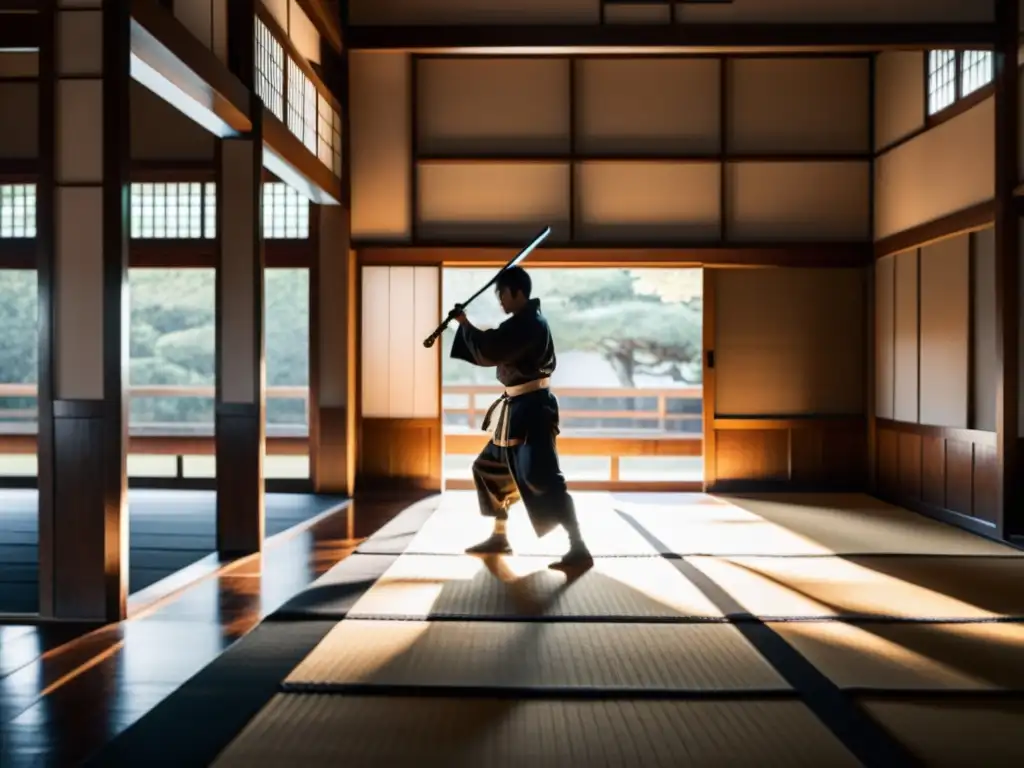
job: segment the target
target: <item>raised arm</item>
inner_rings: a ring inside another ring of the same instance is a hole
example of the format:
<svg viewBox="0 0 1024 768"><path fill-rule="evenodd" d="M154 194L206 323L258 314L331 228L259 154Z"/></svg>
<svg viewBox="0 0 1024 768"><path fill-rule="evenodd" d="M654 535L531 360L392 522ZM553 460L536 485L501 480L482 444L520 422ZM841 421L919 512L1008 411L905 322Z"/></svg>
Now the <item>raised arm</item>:
<svg viewBox="0 0 1024 768"><path fill-rule="evenodd" d="M500 364L512 362L520 358L530 347L532 340L522 327L510 320L503 323L496 329L488 330L480 330L473 326L463 314L457 318L460 326L452 346L451 357L465 361L481 367L493 367Z"/></svg>

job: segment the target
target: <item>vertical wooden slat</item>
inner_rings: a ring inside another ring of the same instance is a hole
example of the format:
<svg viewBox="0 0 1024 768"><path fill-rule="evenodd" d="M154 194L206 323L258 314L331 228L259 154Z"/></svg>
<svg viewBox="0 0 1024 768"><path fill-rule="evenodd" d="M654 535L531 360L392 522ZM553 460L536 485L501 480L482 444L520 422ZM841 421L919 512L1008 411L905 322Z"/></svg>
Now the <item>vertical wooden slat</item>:
<svg viewBox="0 0 1024 768"><path fill-rule="evenodd" d="M255 92L255 32L257 0L240 0L228 4L228 68L250 91L251 132L234 138L219 141L217 149L217 201L216 340L215 433L217 489L216 531L218 552L223 556L239 556L261 551L264 537L265 371L264 295L265 261L262 218L263 103Z"/></svg>
<svg viewBox="0 0 1024 768"><path fill-rule="evenodd" d="M127 347L125 343L128 225L126 205L129 170L129 132L130 12L126 4L83 5L62 0L49 0L40 6L40 120L37 239L40 296L39 467L40 506L39 511L40 613L47 618L116 622L125 616L127 591Z"/></svg>
<svg viewBox="0 0 1024 768"><path fill-rule="evenodd" d="M1024 511L1021 507L1018 446L1020 381L1019 375L1020 271L1020 222L1014 200L1014 190L1018 183L1019 153L1019 84L1018 53L1020 12L1018 0L997 0L996 15L998 41L994 56L995 82L995 217L997 340L997 450L998 498L996 527L1001 536L1024 534Z"/></svg>
<svg viewBox="0 0 1024 768"><path fill-rule="evenodd" d="M716 333L717 294L715 288L715 270L703 269L703 312L702 335L703 359L703 390L702 415L704 470L704 485L705 491L717 482L716 437L714 426L715 411L716 371L710 363L714 356Z"/></svg>

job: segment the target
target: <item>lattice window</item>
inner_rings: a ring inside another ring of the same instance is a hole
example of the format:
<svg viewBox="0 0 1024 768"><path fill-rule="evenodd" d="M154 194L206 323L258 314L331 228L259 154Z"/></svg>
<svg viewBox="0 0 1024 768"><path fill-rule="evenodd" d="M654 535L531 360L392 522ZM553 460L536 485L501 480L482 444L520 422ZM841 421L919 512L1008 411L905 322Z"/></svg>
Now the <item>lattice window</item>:
<svg viewBox="0 0 1024 768"><path fill-rule="evenodd" d="M216 182L205 182L204 187L204 237L208 239L215 239L217 230L217 207Z"/></svg>
<svg viewBox="0 0 1024 768"><path fill-rule="evenodd" d="M132 183L131 188L131 238L136 239L200 239L207 235L208 228L204 227L204 184L200 182L169 183Z"/></svg>
<svg viewBox="0 0 1024 768"><path fill-rule="evenodd" d="M991 83L994 75L993 62L993 55L991 51L964 51L961 56L960 97L965 96Z"/></svg>
<svg viewBox="0 0 1024 768"><path fill-rule="evenodd" d="M933 115L954 103L956 99L956 52L951 50L934 50L929 52L928 85L928 113Z"/></svg>
<svg viewBox="0 0 1024 768"><path fill-rule="evenodd" d="M332 168L335 175L340 178L342 174L342 125L340 116L337 111L332 110L332 130L333 136L332 140L333 156L333 161Z"/></svg>
<svg viewBox="0 0 1024 768"><path fill-rule="evenodd" d="M285 95L284 78L284 51L282 45L275 39L267 26L257 18L255 24L256 92L270 111L279 119L283 120Z"/></svg>
<svg viewBox="0 0 1024 768"><path fill-rule="evenodd" d="M0 238L36 238L36 184L6 184L0 186Z"/></svg>
<svg viewBox="0 0 1024 768"><path fill-rule="evenodd" d="M318 144L317 155L320 161L328 167L332 167L333 155L333 118L334 112L328 100L323 95L318 95Z"/></svg>
<svg viewBox="0 0 1024 768"><path fill-rule="evenodd" d="M309 200L284 183L278 182L266 182L263 187L263 226L265 239L305 239L309 237L309 221L310 215Z"/></svg>
<svg viewBox="0 0 1024 768"><path fill-rule="evenodd" d="M288 63L288 127L312 153L317 154L317 103L318 95L316 87L295 61L289 58Z"/></svg>

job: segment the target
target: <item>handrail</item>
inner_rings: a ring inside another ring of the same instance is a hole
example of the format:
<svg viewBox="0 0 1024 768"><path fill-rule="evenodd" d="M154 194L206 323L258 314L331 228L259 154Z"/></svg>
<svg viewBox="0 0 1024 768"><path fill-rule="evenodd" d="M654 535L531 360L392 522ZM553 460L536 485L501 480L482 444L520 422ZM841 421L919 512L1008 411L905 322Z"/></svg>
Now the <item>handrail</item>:
<svg viewBox="0 0 1024 768"><path fill-rule="evenodd" d="M670 388L559 387L554 390L562 400L573 398L622 399L636 398L656 400L655 409L561 409L562 419L657 420L657 428L640 430L645 432L666 431L670 423L675 423L701 420L701 413L672 413L667 406L671 400L699 400L704 392L701 386ZM478 429L483 415L494 399L500 395L502 388L496 385L477 385L455 384L442 386L442 395L466 396L466 405L444 405L444 415L465 415L467 420L466 429ZM130 398L214 398L216 393L215 386L139 385L128 388ZM300 399L305 403L306 420L308 424L310 391L308 386L289 385L267 386L266 395L269 400ZM33 384L0 384L0 398L25 398L37 396L37 386ZM0 417L10 420L31 419L36 415L35 409L0 410ZM156 424L139 424L150 428L161 426ZM446 429L459 429L461 427L449 424Z"/></svg>

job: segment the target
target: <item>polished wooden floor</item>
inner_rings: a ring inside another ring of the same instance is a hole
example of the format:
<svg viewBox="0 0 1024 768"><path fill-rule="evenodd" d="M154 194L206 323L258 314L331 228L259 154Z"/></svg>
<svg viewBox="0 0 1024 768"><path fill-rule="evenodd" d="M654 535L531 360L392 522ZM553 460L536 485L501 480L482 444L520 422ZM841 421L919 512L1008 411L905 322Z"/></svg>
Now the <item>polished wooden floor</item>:
<svg viewBox="0 0 1024 768"><path fill-rule="evenodd" d="M138 611L121 625L102 627L74 625L0 625L0 765L4 768L74 766L150 710L266 616L351 552L357 544L403 508L398 502L358 502L306 529L285 533L271 540L264 555L239 561L228 568L214 571L193 585Z"/></svg>
<svg viewBox="0 0 1024 768"><path fill-rule="evenodd" d="M216 549L216 495L214 491L131 489L128 494L130 563L129 593L135 595L174 574L202 560ZM33 614L38 612L38 492L30 489L0 489L0 614ZM266 495L265 532L270 537L303 523L342 503L344 498L296 493L272 493Z"/></svg>

